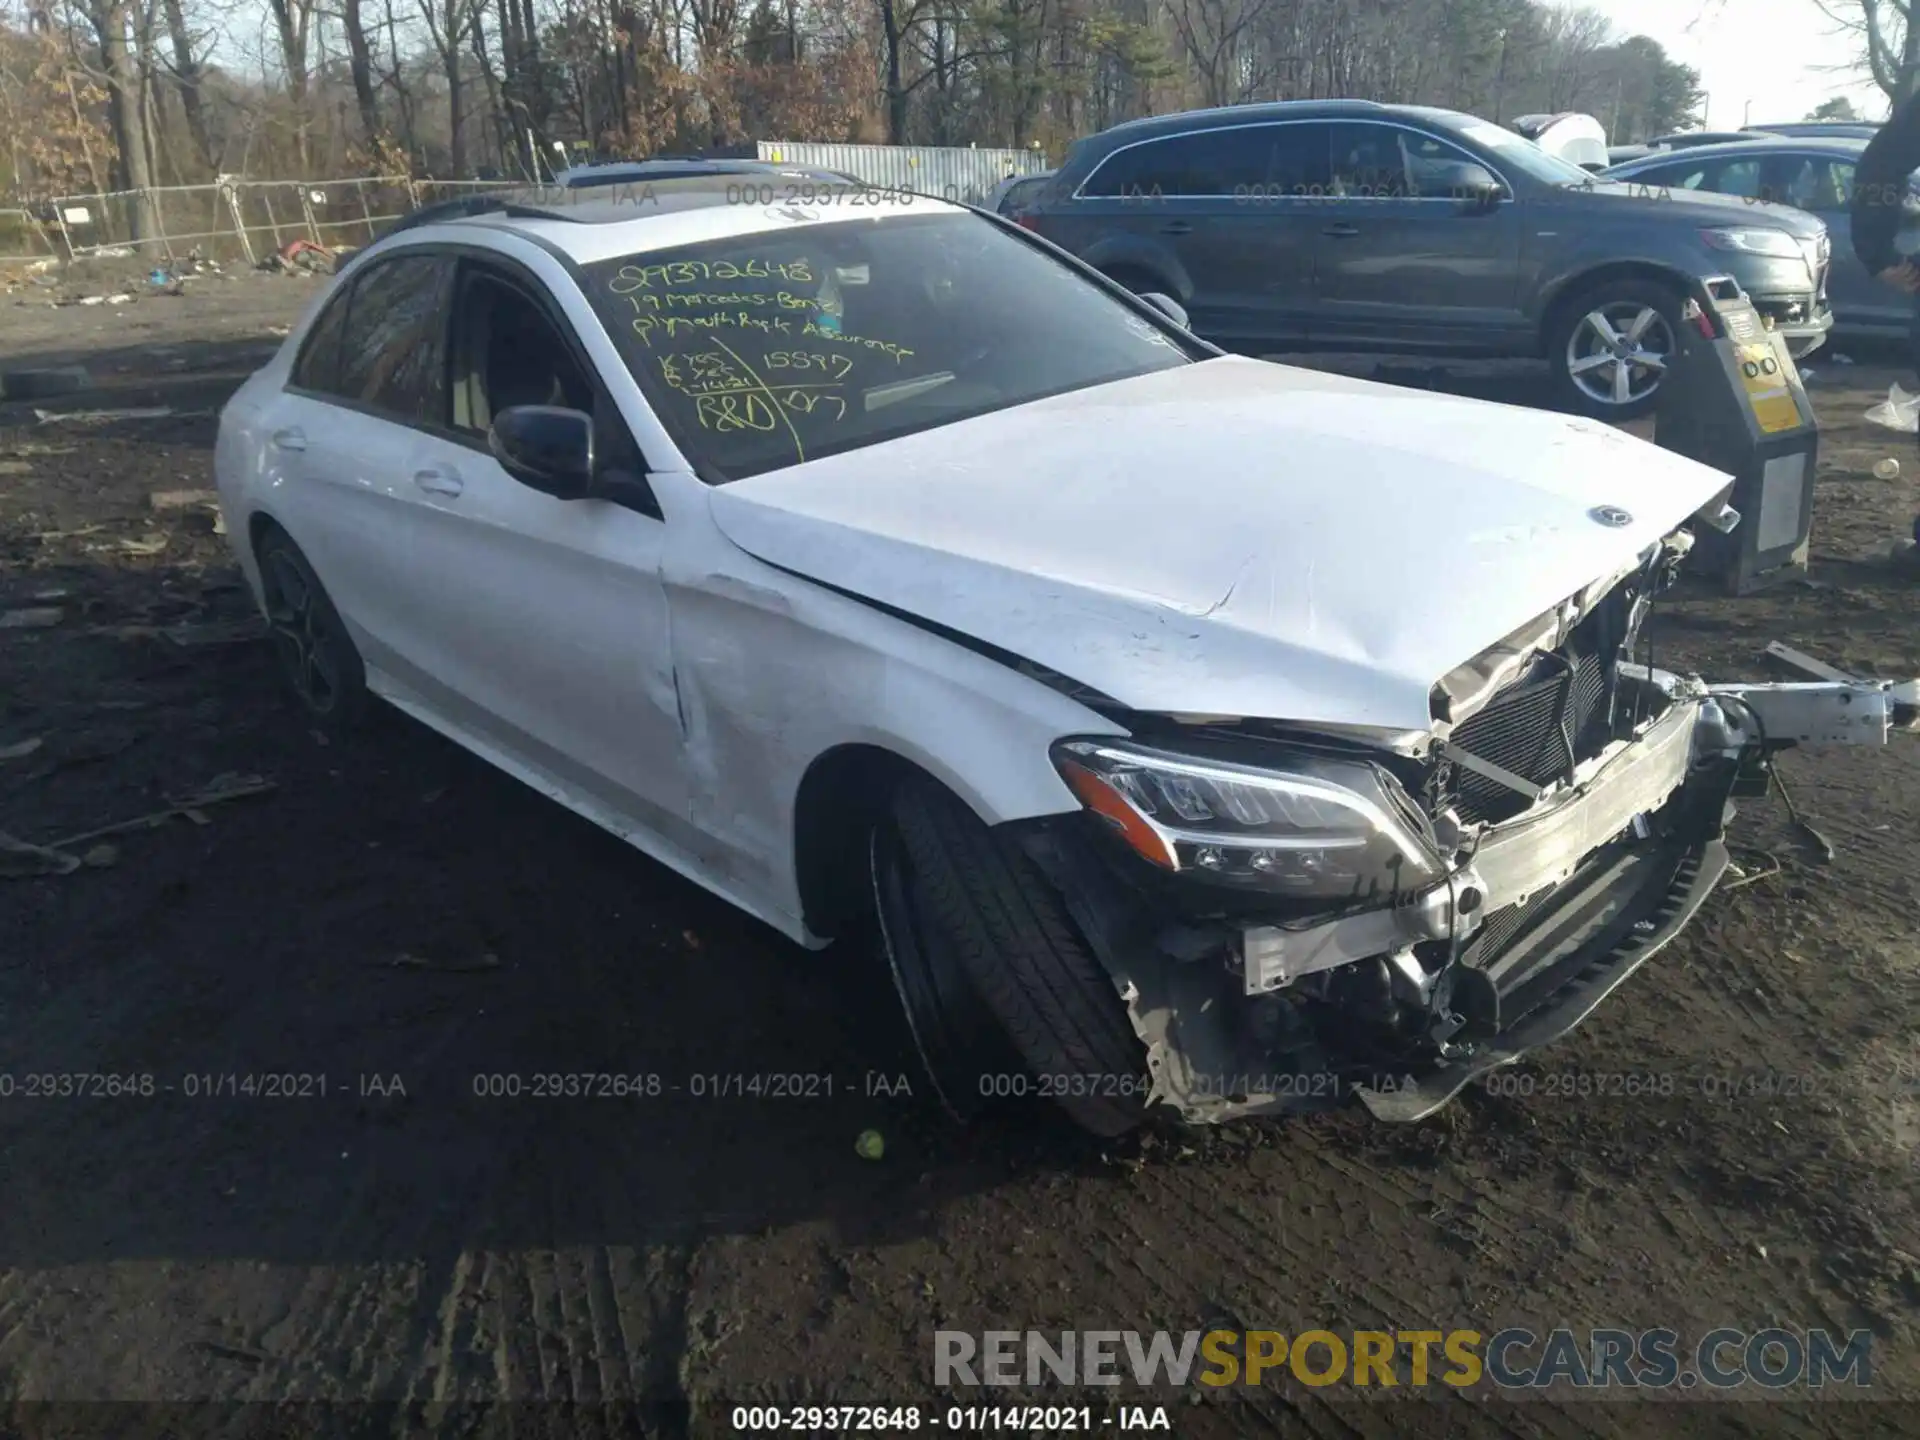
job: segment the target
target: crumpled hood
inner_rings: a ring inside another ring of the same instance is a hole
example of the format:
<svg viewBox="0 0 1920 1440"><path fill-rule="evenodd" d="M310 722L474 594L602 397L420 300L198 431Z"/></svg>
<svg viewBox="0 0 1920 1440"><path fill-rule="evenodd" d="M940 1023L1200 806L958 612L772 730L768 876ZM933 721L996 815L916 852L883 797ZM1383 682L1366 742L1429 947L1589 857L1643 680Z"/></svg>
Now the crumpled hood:
<svg viewBox="0 0 1920 1440"><path fill-rule="evenodd" d="M1220 358L1029 404L721 486L709 493L720 530L751 555L1034 661L1139 710L1214 714L1409 730L1430 725L1430 689L1440 678L1593 581L1621 570L1729 485L1730 478L1597 422L1394 387L1249 359ZM1628 513L1627 524L1604 525L1589 513L1602 505Z"/></svg>

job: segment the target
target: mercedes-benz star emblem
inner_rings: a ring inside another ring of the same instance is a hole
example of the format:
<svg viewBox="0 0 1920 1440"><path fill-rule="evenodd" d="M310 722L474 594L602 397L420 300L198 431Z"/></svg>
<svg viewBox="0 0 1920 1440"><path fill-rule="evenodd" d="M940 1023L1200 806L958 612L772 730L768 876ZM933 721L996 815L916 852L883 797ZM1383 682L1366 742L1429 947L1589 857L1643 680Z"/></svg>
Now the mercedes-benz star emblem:
<svg viewBox="0 0 1920 1440"><path fill-rule="evenodd" d="M1612 528L1623 528L1633 523L1633 516L1627 511L1616 506L1602 505L1588 510L1589 518L1599 524Z"/></svg>

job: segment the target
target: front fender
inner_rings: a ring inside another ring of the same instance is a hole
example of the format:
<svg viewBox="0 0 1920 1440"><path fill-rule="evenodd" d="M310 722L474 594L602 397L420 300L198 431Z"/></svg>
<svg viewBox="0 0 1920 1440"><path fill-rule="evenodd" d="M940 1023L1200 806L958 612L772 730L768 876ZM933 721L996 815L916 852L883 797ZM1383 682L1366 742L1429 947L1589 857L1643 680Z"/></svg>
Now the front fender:
<svg viewBox="0 0 1920 1440"><path fill-rule="evenodd" d="M726 883L769 913L792 917L791 935L805 944L800 878L794 842L796 809L803 780L816 758L851 744L884 750L940 779L989 825L1076 810L1080 803L1052 768L1051 742L1067 734L1123 734L1123 728L1081 703L1000 661L874 607L759 561L709 527L688 526L687 542L670 546L663 570L672 621L674 665L681 702L695 829L712 838L710 862Z"/></svg>
<svg viewBox="0 0 1920 1440"><path fill-rule="evenodd" d="M1692 271L1674 261L1643 253L1612 251L1587 246L1576 252L1554 259L1553 269L1538 288L1531 319L1543 328L1562 302L1587 287L1609 281L1634 279L1669 284L1684 291L1693 283L1692 275L1710 273L1702 259Z"/></svg>

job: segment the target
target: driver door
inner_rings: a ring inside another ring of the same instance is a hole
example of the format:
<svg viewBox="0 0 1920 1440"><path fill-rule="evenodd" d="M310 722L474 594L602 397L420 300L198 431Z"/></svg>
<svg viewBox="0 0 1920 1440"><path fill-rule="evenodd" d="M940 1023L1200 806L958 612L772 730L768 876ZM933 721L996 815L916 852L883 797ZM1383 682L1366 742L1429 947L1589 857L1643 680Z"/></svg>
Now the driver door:
<svg viewBox="0 0 1920 1440"><path fill-rule="evenodd" d="M433 642L418 649L432 707L559 784L683 845L689 840L689 800L661 566L666 528L660 515L604 500L560 500L512 479L491 455L486 432L493 416L516 404L559 404L594 415L599 463L645 474L637 448L564 316L540 280L501 258L462 256L455 282L449 345L449 424L420 437L410 458L409 551L416 567L413 624Z"/></svg>

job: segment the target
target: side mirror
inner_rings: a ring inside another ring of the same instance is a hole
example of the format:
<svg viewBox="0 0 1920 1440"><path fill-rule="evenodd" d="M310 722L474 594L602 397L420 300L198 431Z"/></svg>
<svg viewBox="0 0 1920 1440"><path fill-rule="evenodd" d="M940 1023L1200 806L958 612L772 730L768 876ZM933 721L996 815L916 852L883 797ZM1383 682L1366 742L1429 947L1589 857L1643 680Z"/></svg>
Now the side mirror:
<svg viewBox="0 0 1920 1440"><path fill-rule="evenodd" d="M1454 193L1475 206L1491 206L1498 203L1507 193L1504 186L1488 169L1476 164L1460 165L1452 177Z"/></svg>
<svg viewBox="0 0 1920 1440"><path fill-rule="evenodd" d="M532 405L507 408L494 417L488 436L490 450L505 471L518 482L561 499L581 499L588 494L595 467L594 425L591 417L580 411L556 406Z"/></svg>
<svg viewBox="0 0 1920 1440"><path fill-rule="evenodd" d="M1161 312L1175 324L1184 329L1190 325L1187 311L1173 298L1161 292L1144 292L1137 297Z"/></svg>

